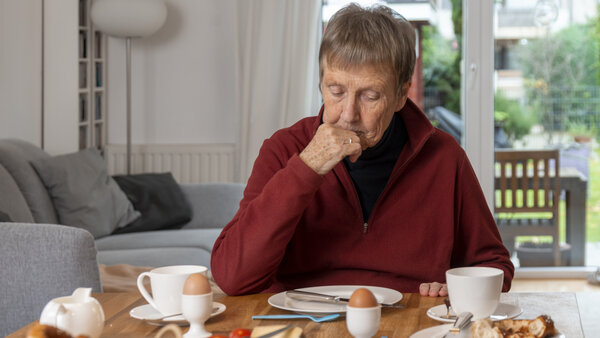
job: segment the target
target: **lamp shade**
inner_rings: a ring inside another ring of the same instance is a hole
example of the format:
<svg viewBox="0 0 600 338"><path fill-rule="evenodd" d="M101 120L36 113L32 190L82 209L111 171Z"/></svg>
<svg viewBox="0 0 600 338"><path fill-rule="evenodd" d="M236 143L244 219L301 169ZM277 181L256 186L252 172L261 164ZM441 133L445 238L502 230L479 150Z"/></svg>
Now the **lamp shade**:
<svg viewBox="0 0 600 338"><path fill-rule="evenodd" d="M165 3L161 0L93 0L91 10L91 18L93 23L99 30L108 35L123 38L132 38L149 36L156 32L164 23L166 19L167 11Z"/></svg>

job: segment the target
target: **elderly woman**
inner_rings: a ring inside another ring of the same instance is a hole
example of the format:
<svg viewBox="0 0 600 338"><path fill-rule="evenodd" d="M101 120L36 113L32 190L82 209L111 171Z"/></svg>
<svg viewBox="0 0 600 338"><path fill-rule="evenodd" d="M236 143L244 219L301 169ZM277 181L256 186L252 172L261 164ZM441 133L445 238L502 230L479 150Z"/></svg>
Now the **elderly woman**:
<svg viewBox="0 0 600 338"><path fill-rule="evenodd" d="M490 266L504 270L504 291L509 290L514 269L465 152L451 136L433 127L421 110L407 97L415 64L415 33L410 23L387 7L362 8L357 5L349 5L334 15L326 28L320 50L320 86L324 104L318 116L303 119L290 127L278 131L263 144L236 215L224 229L214 245L211 266L215 281L229 295L263 292L277 292L301 287L346 284L382 286L405 292L416 292L431 296L446 296L445 270L460 266Z"/></svg>

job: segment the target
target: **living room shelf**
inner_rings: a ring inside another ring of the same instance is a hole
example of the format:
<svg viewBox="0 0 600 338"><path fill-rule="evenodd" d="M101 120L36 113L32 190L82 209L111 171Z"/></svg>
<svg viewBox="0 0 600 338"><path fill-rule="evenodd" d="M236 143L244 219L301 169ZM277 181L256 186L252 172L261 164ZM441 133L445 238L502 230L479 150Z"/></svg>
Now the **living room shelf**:
<svg viewBox="0 0 600 338"><path fill-rule="evenodd" d="M106 93L105 89L106 71L106 38L104 34L94 29L90 17L91 0L79 0L79 69L79 112L78 116L79 136L79 149L94 147L103 150L106 138Z"/></svg>

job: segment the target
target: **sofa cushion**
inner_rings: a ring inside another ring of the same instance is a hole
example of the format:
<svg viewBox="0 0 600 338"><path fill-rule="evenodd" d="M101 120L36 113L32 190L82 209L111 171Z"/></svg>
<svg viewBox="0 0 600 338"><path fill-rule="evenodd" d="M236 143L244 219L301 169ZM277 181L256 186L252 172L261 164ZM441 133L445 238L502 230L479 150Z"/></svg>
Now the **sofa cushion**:
<svg viewBox="0 0 600 338"><path fill-rule="evenodd" d="M38 223L48 223L55 224L59 222L51 199L42 181L30 164L31 160L51 157L40 148L30 143L24 141L13 139L4 139L0 141L0 164L10 173L20 190L27 204L34 221ZM29 223L28 219L19 217L18 219L13 215L11 210L12 219Z"/></svg>
<svg viewBox="0 0 600 338"><path fill-rule="evenodd" d="M222 229L226 224L230 222L237 212L245 188L245 184L239 183L204 183L200 184L182 184L181 187L192 207L193 219L183 227L184 229L201 228L217 228Z"/></svg>
<svg viewBox="0 0 600 338"><path fill-rule="evenodd" d="M4 213L5 212L0 211L0 222L12 222L12 221L8 214Z"/></svg>
<svg viewBox="0 0 600 338"><path fill-rule="evenodd" d="M171 173L145 173L147 174L119 175L113 177L119 186L124 192L133 205L135 209L141 213L141 217L124 227L116 229L113 233L122 233L169 229L176 229L180 228L191 219L191 208L178 183L176 182Z"/></svg>
<svg viewBox="0 0 600 338"><path fill-rule="evenodd" d="M98 252L98 262L105 265L124 264L155 267L169 265L193 264L210 266L210 257L213 246L222 229L181 229L177 230L167 230L143 232L129 233L107 236L96 240L96 245Z"/></svg>
<svg viewBox="0 0 600 338"><path fill-rule="evenodd" d="M127 225L139 216L128 199L115 182L107 173L106 165L98 150L94 148L89 148L79 152L36 160L32 163L52 197L61 224L73 226L86 229L97 238L108 235L117 228Z"/></svg>
<svg viewBox="0 0 600 338"><path fill-rule="evenodd" d="M5 213L10 220L17 222L33 223L34 220L27 203L19 188L13 178L4 167L0 164L0 211Z"/></svg>
<svg viewBox="0 0 600 338"><path fill-rule="evenodd" d="M96 240L96 246L98 251L129 249L157 248L176 247L196 247L211 251L214 244L222 229L181 229L177 230L168 230L130 233L107 236Z"/></svg>

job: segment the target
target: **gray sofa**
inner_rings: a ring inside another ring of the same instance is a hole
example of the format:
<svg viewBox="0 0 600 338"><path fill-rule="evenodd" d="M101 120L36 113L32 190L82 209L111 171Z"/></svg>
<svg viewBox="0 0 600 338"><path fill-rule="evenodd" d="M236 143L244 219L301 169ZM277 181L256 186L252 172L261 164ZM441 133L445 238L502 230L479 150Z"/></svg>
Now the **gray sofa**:
<svg viewBox="0 0 600 338"><path fill-rule="evenodd" d="M184 264L196 264L209 266L212 247L223 226L234 216L242 197L244 185L236 183L208 183L180 185L191 206L193 214L191 221L178 230L168 230L128 233L104 236L95 239L98 263L107 265L126 264L141 266L158 266ZM7 214L12 222L58 224L58 218L51 198L42 181L30 163L36 159L50 156L40 148L24 141L13 139L1 139L0 144L0 212Z"/></svg>

